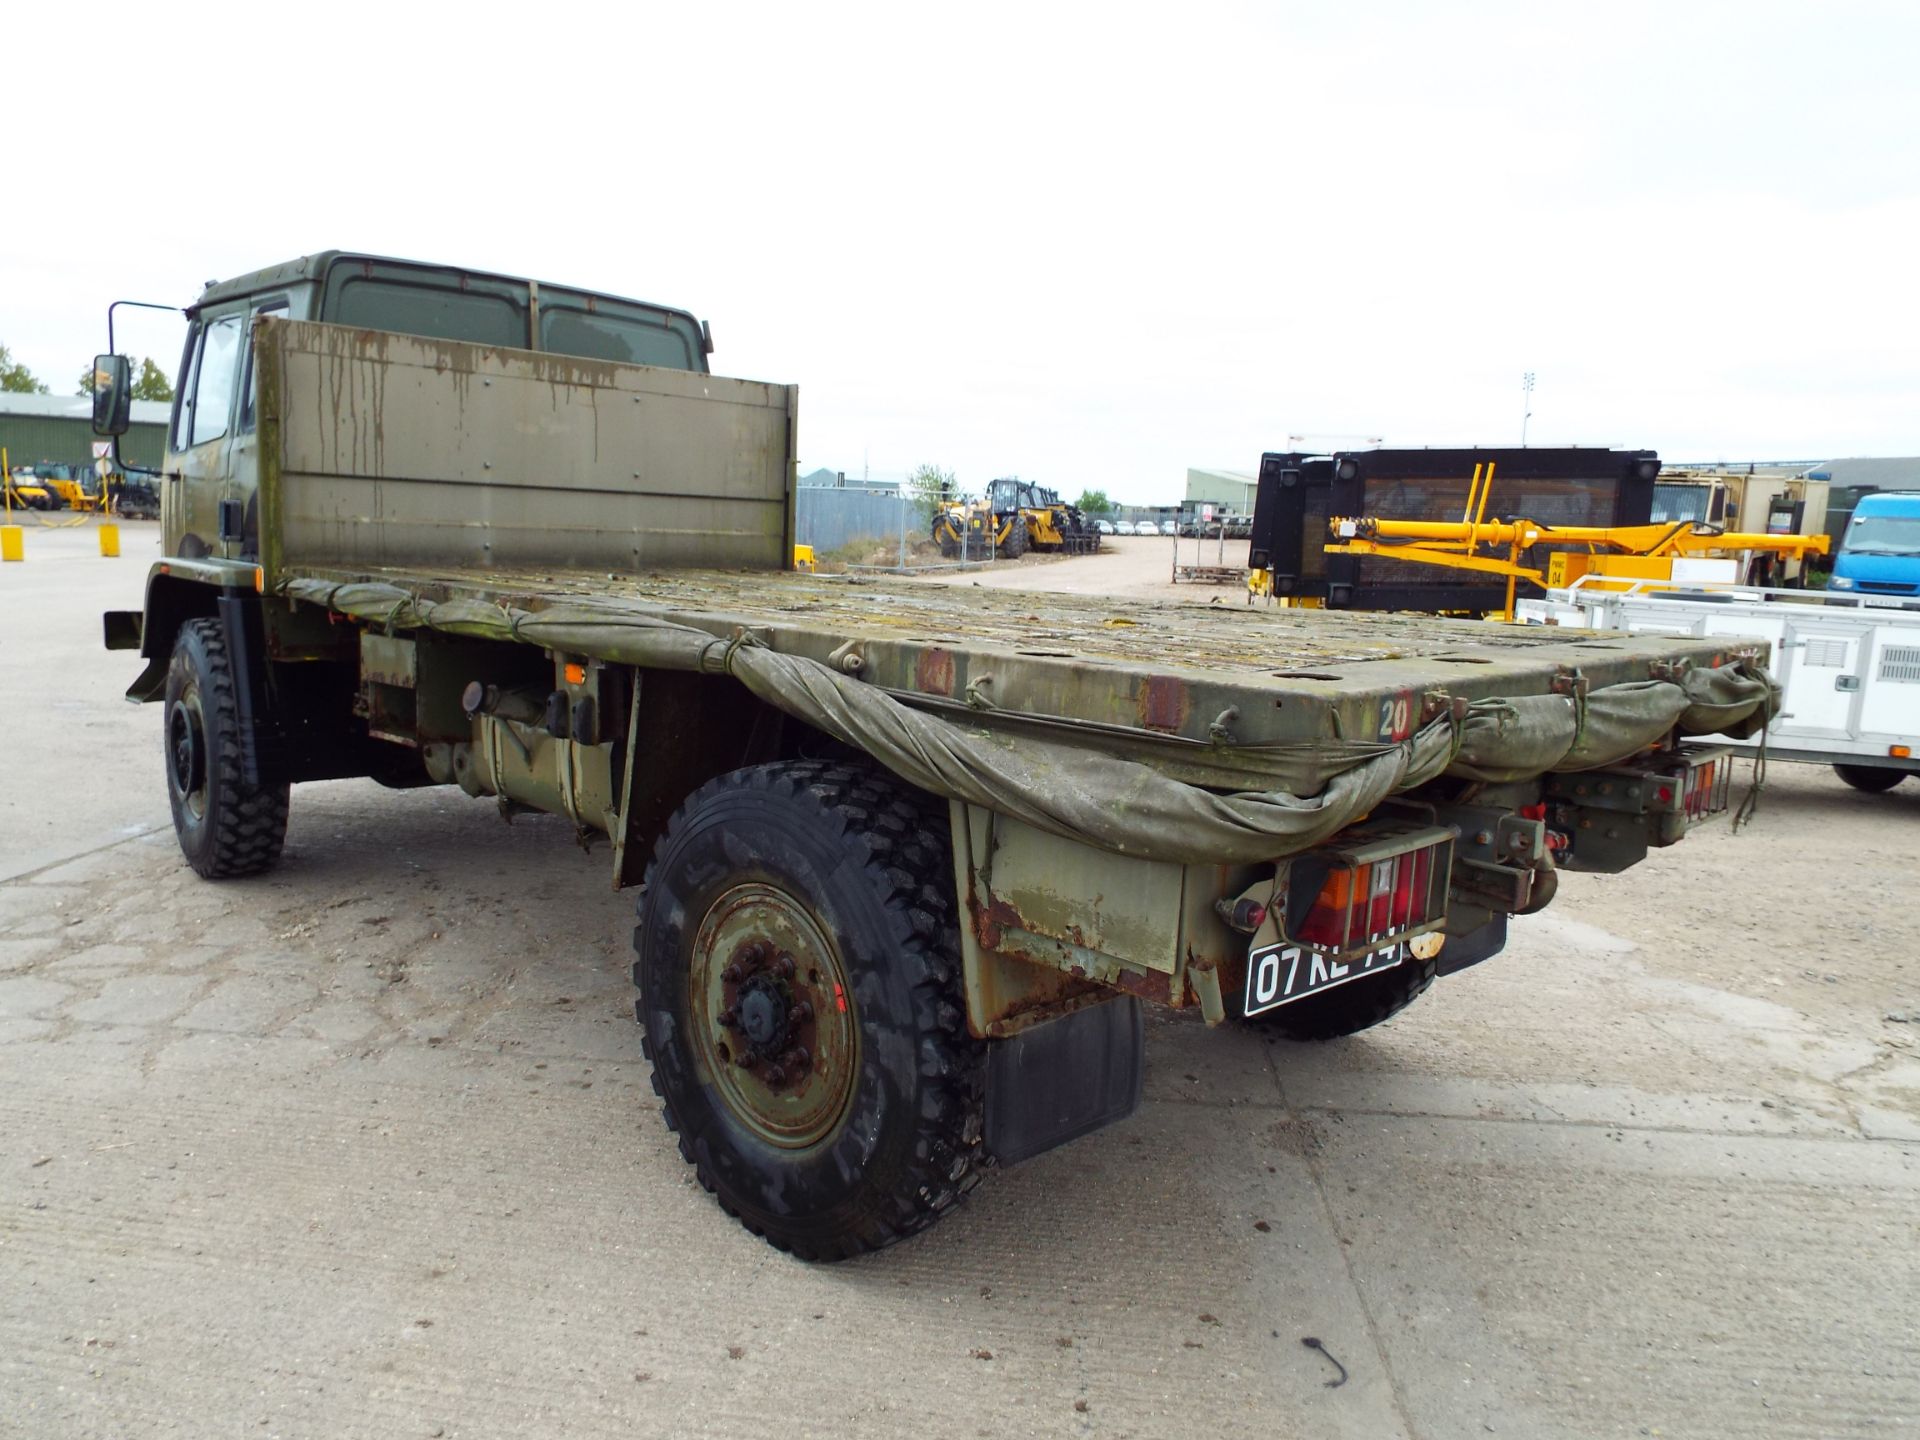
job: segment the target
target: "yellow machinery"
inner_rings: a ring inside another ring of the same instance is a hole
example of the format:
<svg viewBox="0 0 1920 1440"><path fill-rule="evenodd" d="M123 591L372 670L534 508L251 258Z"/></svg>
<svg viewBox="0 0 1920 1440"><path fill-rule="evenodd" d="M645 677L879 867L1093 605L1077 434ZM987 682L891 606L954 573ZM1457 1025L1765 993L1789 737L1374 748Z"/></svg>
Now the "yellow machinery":
<svg viewBox="0 0 1920 1440"><path fill-rule="evenodd" d="M30 470L16 475L8 468L0 480L0 485L4 485L6 505L10 508L51 511L60 508L61 501L55 492Z"/></svg>
<svg viewBox="0 0 1920 1440"><path fill-rule="evenodd" d="M1028 531L1024 518L1017 510L997 515L987 499L945 505L934 515L930 535L946 557L986 558L996 554L1004 558L1017 558L1028 549Z"/></svg>
<svg viewBox="0 0 1920 1440"><path fill-rule="evenodd" d="M1102 547L1098 527L1076 507L1062 501L1054 490L1006 476L991 482L986 497L971 503L945 505L934 517L931 534L946 556L996 554L1004 558L1018 558L1028 550L1090 553Z"/></svg>
<svg viewBox="0 0 1920 1440"><path fill-rule="evenodd" d="M1523 580L1546 589L1563 588L1579 581L1587 588L1624 589L1647 579L1699 584L1732 583L1745 579L1743 560L1759 555L1798 559L1829 552L1828 536L1730 532L1691 519L1623 527L1553 527L1523 519L1485 521L1495 465L1474 468L1465 514L1460 522L1399 521L1364 518L1332 518L1328 527L1336 542L1325 547L1328 553L1367 555L1499 575L1507 579L1504 619L1513 619L1517 584ZM1545 571L1520 563L1523 553L1541 544L1585 547L1551 553Z"/></svg>
<svg viewBox="0 0 1920 1440"><path fill-rule="evenodd" d="M58 495L68 509L78 512L90 512L102 507L101 497L86 490L80 480L53 473L37 474L33 477L41 485Z"/></svg>

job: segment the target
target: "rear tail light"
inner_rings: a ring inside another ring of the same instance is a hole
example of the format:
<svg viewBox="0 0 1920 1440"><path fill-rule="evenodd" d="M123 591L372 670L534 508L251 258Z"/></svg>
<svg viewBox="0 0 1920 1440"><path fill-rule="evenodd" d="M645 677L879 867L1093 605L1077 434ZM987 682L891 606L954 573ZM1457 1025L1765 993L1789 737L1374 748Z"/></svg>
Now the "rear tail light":
<svg viewBox="0 0 1920 1440"><path fill-rule="evenodd" d="M1727 751L1693 751L1686 761L1686 768L1662 776L1654 798L1659 800L1659 808L1685 815L1690 823L1724 812L1734 796L1734 757Z"/></svg>
<svg viewBox="0 0 1920 1440"><path fill-rule="evenodd" d="M1678 842L1693 825L1730 809L1733 762L1731 749L1690 745L1649 754L1641 763L1594 771L1549 775L1544 785L1556 830L1572 837L1569 858L1572 868L1614 873L1642 859L1646 846L1663 847ZM1561 847L1553 846L1557 860Z"/></svg>
<svg viewBox="0 0 1920 1440"><path fill-rule="evenodd" d="M1680 808L1690 821L1703 819L1723 812L1729 808L1733 760L1727 752L1712 752L1690 764L1678 783L1682 786Z"/></svg>
<svg viewBox="0 0 1920 1440"><path fill-rule="evenodd" d="M1216 909L1226 923L1233 928L1247 934L1254 934L1264 925L1267 915L1266 905L1249 898L1241 898L1231 903L1224 900L1216 902Z"/></svg>
<svg viewBox="0 0 1920 1440"><path fill-rule="evenodd" d="M1298 945L1336 959L1358 957L1418 934L1437 929L1444 923L1455 831L1445 827L1365 826L1343 835L1338 844L1294 859L1289 876L1286 937Z"/></svg>

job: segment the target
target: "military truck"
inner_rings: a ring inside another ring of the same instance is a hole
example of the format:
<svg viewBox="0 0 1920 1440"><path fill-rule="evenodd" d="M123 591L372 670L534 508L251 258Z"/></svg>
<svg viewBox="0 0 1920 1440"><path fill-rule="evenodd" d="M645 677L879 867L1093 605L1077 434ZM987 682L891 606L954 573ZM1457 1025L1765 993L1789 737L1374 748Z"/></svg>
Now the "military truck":
<svg viewBox="0 0 1920 1440"><path fill-rule="evenodd" d="M797 389L709 373L710 331L685 310L449 267L327 251L209 287L194 303L161 482L164 546L139 610L105 616L106 643L144 657L128 698L157 704L173 822L188 865L211 881L264 872L283 852L291 786L333 776L457 786L507 816L527 808L566 817L584 844L606 841L613 886L637 888L636 1017L667 1123L703 1184L753 1232L809 1260L848 1257L918 1231L951 1209L982 1176L1127 1116L1141 1095L1144 1002L1309 1040L1349 1034L1393 1016L1435 982L1501 950L1510 920L1549 903L1560 869L1621 870L1727 805L1727 761L1684 737L1762 726L1774 701L1761 649L1721 638L1589 635L1392 616L1241 609L838 579L793 571ZM129 364L101 356L95 427L125 430Z"/></svg>

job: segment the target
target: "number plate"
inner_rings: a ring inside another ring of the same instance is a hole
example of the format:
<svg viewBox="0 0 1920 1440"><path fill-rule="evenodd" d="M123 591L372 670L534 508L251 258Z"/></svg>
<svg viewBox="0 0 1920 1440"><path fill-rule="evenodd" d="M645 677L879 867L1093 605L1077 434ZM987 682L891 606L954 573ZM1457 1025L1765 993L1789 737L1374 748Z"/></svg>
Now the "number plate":
<svg viewBox="0 0 1920 1440"><path fill-rule="evenodd" d="M1354 960L1339 962L1297 945L1272 946L1250 954L1243 1014L1255 1015L1399 965L1408 955L1405 943L1380 949Z"/></svg>

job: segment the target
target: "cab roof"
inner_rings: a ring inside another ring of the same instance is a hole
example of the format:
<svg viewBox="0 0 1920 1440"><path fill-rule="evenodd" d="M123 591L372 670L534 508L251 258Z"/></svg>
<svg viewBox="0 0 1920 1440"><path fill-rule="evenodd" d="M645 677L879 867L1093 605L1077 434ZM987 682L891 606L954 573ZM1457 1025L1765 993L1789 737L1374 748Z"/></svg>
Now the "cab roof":
<svg viewBox="0 0 1920 1440"><path fill-rule="evenodd" d="M481 278L525 286L537 284L542 288L570 291L684 316L698 328L699 322L690 311L590 290L577 286L533 281L528 278L427 261L334 249L320 251L228 279L210 283L188 309L188 315L221 301L293 285L322 282L334 265L340 262L368 262Z"/></svg>

